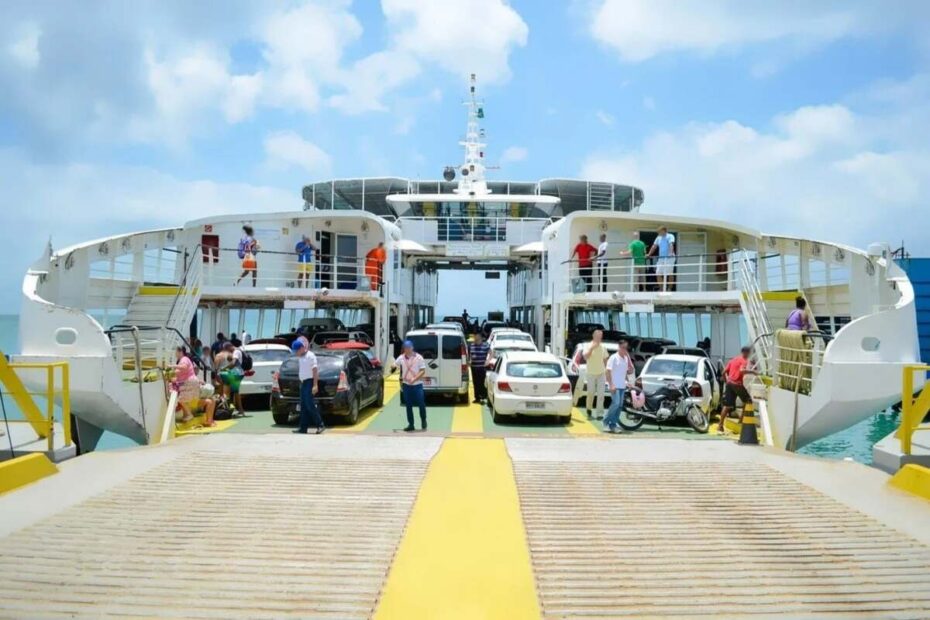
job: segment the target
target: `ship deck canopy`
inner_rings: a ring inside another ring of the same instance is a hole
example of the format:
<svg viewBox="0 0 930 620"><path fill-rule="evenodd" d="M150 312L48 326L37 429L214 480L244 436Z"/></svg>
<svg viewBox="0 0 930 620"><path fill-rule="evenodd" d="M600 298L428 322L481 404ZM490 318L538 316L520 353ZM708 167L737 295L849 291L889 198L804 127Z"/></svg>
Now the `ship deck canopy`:
<svg viewBox="0 0 930 620"><path fill-rule="evenodd" d="M423 212L417 212L416 205L429 201L414 199L418 196L431 195L457 196L458 181L429 181L411 180L397 177L340 179L309 184L303 188L304 209L335 210L361 210L383 217L424 216ZM531 214L521 214L517 217L562 217L572 212L588 210L605 211L637 211L645 197L641 189L622 184L569 179L545 179L537 182L515 181L486 181L491 195L480 200L513 203L513 198L522 197L524 202L534 202L531 197L546 198L537 202L539 210ZM387 196L404 195L411 197L409 201L389 201ZM465 203L469 197L462 195L461 201Z"/></svg>

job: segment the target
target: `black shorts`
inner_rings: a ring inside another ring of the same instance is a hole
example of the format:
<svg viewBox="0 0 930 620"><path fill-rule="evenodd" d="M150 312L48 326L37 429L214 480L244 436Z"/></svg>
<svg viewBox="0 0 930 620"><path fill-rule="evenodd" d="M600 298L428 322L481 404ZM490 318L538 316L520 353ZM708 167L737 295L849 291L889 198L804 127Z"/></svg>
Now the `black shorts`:
<svg viewBox="0 0 930 620"><path fill-rule="evenodd" d="M722 403L725 407L735 407L737 397L741 400L743 404L751 403L751 398L747 390L744 385L727 382L725 386Z"/></svg>

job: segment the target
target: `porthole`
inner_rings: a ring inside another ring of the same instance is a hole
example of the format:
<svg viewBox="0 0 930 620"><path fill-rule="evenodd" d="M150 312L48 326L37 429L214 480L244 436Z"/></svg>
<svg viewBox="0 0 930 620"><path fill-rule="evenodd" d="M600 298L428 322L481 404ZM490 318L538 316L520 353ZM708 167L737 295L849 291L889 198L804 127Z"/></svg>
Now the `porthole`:
<svg viewBox="0 0 930 620"><path fill-rule="evenodd" d="M862 339L861 345L863 350L869 352L875 352L879 350L880 346L880 339L873 337L866 337Z"/></svg>
<svg viewBox="0 0 930 620"><path fill-rule="evenodd" d="M55 340L57 344L65 346L76 344L78 334L76 330L72 328L60 328L55 331Z"/></svg>

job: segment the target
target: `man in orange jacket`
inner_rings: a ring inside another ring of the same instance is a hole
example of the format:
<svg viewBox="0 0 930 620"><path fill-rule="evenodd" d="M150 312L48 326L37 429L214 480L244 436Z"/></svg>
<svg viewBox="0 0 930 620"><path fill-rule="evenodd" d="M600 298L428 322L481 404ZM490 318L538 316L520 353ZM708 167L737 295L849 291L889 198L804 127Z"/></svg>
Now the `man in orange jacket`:
<svg viewBox="0 0 930 620"><path fill-rule="evenodd" d="M377 246L368 252L366 256L365 270L365 274L370 280L371 290L380 290L383 270L383 266L386 261L386 252L383 242L379 242Z"/></svg>

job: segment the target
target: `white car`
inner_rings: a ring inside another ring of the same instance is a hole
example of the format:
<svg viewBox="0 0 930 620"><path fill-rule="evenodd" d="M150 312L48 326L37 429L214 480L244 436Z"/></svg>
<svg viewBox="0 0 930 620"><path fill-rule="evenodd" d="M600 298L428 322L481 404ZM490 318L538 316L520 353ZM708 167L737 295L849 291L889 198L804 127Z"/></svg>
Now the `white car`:
<svg viewBox="0 0 930 620"><path fill-rule="evenodd" d="M495 343L507 341L514 341L535 343L535 341L531 335L518 329L510 328L498 329L493 330L488 340L488 344L492 347Z"/></svg>
<svg viewBox="0 0 930 620"><path fill-rule="evenodd" d="M498 357L505 353L516 351L525 352L537 352L538 350L535 343L531 342L516 340L503 340L490 347L486 361L486 367L491 368L496 362Z"/></svg>
<svg viewBox="0 0 930 620"><path fill-rule="evenodd" d="M492 371L488 373L488 389L489 403L494 421L499 422L505 417L513 417L517 415L544 416L558 416L564 424L570 421L572 413L572 393L570 381L559 358L549 353L513 351L499 357Z"/></svg>
<svg viewBox="0 0 930 620"><path fill-rule="evenodd" d="M440 322L438 323L431 323L426 325L423 329L430 330L454 330L463 335L464 335L464 330L461 324L453 322Z"/></svg>
<svg viewBox="0 0 930 620"><path fill-rule="evenodd" d="M705 413L709 415L719 407L721 398L719 381L715 371L713 361L703 356L667 354L660 354L652 357L645 362L642 372L636 382L646 393L651 393L669 382L679 384L683 381L687 382L691 396L690 401L700 406Z"/></svg>
<svg viewBox="0 0 930 620"><path fill-rule="evenodd" d="M244 395L271 394L273 379L273 373L279 370L282 364L292 353L288 346L280 344L247 344L242 347L243 351L249 354L252 359L253 365L251 370L246 371L240 386L240 393Z"/></svg>

